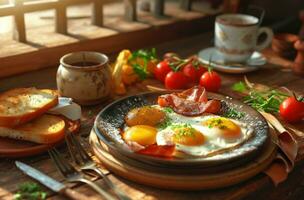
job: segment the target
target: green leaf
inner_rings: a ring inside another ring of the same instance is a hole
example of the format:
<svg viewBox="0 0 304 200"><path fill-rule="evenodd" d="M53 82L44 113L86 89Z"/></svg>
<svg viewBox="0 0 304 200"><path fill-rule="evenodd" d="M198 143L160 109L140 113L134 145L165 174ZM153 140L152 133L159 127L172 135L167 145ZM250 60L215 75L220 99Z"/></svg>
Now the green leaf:
<svg viewBox="0 0 304 200"><path fill-rule="evenodd" d="M173 113L174 112L172 108L168 107L164 107L166 108L163 108L163 111L167 113Z"/></svg>
<svg viewBox="0 0 304 200"><path fill-rule="evenodd" d="M234 83L232 87L232 90L238 92L243 92L247 90L247 87L245 83L241 81L240 82Z"/></svg>
<svg viewBox="0 0 304 200"><path fill-rule="evenodd" d="M231 107L222 115L229 118L238 119L240 119L244 117L245 115L245 113L244 112L240 112L235 109Z"/></svg>
<svg viewBox="0 0 304 200"><path fill-rule="evenodd" d="M148 75L148 73L147 69L149 61L157 59L156 50L155 48L152 48L151 51L142 49L132 52L132 54L128 61L131 65L134 71L139 77L142 80L146 79ZM143 65L141 65L135 61L139 58L143 60Z"/></svg>
<svg viewBox="0 0 304 200"><path fill-rule="evenodd" d="M151 51L151 56L153 59L157 59L157 57L156 48L152 48Z"/></svg>
<svg viewBox="0 0 304 200"><path fill-rule="evenodd" d="M14 200L42 200L46 199L47 195L47 193L43 191L39 185L33 182L26 182L19 185L17 193L14 196Z"/></svg>
<svg viewBox="0 0 304 200"><path fill-rule="evenodd" d="M169 126L171 126L172 122L172 120L167 114L166 117L162 122L158 124L158 128L160 129L164 129L168 127Z"/></svg>
<svg viewBox="0 0 304 200"><path fill-rule="evenodd" d="M140 65L136 63L135 63L131 65L134 71L138 76L141 80L145 80L147 78L148 74L147 70Z"/></svg>
<svg viewBox="0 0 304 200"><path fill-rule="evenodd" d="M157 59L156 49L154 48L150 49L152 50L140 49L136 51L133 51L131 56L129 60L129 61L136 60L138 58L142 58L147 60L148 61L155 59Z"/></svg>

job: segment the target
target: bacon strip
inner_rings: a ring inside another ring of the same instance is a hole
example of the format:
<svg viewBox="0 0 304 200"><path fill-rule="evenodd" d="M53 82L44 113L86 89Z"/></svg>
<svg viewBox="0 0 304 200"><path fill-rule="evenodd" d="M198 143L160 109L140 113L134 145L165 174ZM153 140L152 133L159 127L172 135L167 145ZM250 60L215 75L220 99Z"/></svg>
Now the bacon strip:
<svg viewBox="0 0 304 200"><path fill-rule="evenodd" d="M187 116L195 116L200 115L203 113L211 113L215 114L219 112L221 105L220 101L215 99L211 100L208 100L207 95L205 88L198 86L196 86L192 88L184 91L180 93L174 93L170 94L162 95L158 97L158 104L163 107L170 107L177 113Z"/></svg>
<svg viewBox="0 0 304 200"><path fill-rule="evenodd" d="M175 145L169 146L160 146L156 144L155 144L147 146L145 149L143 149L136 152L138 153L152 156L161 157L172 158L175 150Z"/></svg>

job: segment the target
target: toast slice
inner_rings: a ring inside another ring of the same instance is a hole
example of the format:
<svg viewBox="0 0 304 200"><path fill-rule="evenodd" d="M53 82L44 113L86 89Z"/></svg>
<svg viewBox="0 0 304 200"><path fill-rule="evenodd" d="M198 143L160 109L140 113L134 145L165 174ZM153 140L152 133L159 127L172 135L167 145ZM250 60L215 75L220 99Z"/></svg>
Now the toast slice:
<svg viewBox="0 0 304 200"><path fill-rule="evenodd" d="M45 114L32 121L14 128L2 127L0 127L0 137L7 137L13 139L24 140L42 144L49 144L54 143L63 139L65 130L65 122L61 117L47 114Z"/></svg>
<svg viewBox="0 0 304 200"><path fill-rule="evenodd" d="M18 89L13 89L0 94L0 126L5 127L14 127L25 123L41 115L50 109L58 104L58 96L55 90L42 89L30 88L16 88Z"/></svg>

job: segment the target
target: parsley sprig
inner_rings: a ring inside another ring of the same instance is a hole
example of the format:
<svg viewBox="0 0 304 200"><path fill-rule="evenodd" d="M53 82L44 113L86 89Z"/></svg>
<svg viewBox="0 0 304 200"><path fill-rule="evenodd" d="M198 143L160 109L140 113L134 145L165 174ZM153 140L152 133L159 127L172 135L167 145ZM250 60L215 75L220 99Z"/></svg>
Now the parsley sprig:
<svg viewBox="0 0 304 200"><path fill-rule="evenodd" d="M247 87L245 83L241 81L239 82L238 82L234 84L233 83L232 90L233 90L237 92L243 93L244 92L247 90Z"/></svg>
<svg viewBox="0 0 304 200"><path fill-rule="evenodd" d="M290 96L289 94L279 91L275 89L270 89L258 90L254 88L250 87L248 87L245 83L241 82L237 82L239 83L235 83L232 87L233 90L238 92L242 92L242 94L245 90L247 94L243 99L244 103L248 104L249 105L259 111L262 111L272 113L276 113L279 111L279 107L282 102L288 97Z"/></svg>
<svg viewBox="0 0 304 200"><path fill-rule="evenodd" d="M142 49L132 52L132 54L128 61L132 67L134 71L138 76L141 80L142 80L146 79L149 74L148 69L147 71L148 66L148 63L152 60L157 60L156 48L151 48L153 49L149 50ZM138 62L138 60L142 60L142 62Z"/></svg>
<svg viewBox="0 0 304 200"><path fill-rule="evenodd" d="M270 90L268 91L262 92L254 91L250 91L249 95L244 97L244 103L248 104L249 105L259 111L263 111L272 113L276 113L279 111L279 107L280 105L289 95L279 92L276 90Z"/></svg>
<svg viewBox="0 0 304 200"><path fill-rule="evenodd" d="M17 193L14 196L14 200L42 200L46 199L47 195L47 193L43 191L39 185L33 182L26 182L19 185Z"/></svg>
<svg viewBox="0 0 304 200"><path fill-rule="evenodd" d="M130 58L130 60L134 60L138 58L142 58L148 61L150 60L157 59L157 55L156 50L155 48L150 49L152 50L142 49L135 51L133 51L132 54Z"/></svg>
<svg viewBox="0 0 304 200"><path fill-rule="evenodd" d="M131 64L131 65L134 71L138 76L141 80L145 80L147 78L148 74L147 68L146 67L142 67L142 66L136 63L135 63Z"/></svg>

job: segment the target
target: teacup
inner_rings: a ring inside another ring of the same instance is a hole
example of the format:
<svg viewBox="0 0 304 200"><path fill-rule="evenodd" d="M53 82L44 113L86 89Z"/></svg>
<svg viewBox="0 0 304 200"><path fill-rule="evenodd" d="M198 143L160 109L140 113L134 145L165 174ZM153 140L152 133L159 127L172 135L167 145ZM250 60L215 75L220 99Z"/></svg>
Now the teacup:
<svg viewBox="0 0 304 200"><path fill-rule="evenodd" d="M111 89L111 71L110 67L108 63L108 58L106 55L96 52L89 52L85 51L83 52L76 52L68 54L64 56L60 59L60 65L57 71L57 87L60 95L63 96L73 98L74 101L82 105L90 105L99 103L106 99L110 95Z"/></svg>
<svg viewBox="0 0 304 200"><path fill-rule="evenodd" d="M225 62L242 63L246 62L251 56L255 51L259 51L267 47L271 42L273 35L272 29L265 27L259 27L259 18L250 15L240 14L224 14L216 17L215 28L215 46L218 52L221 56ZM258 40L263 33L267 36L262 41Z"/></svg>

